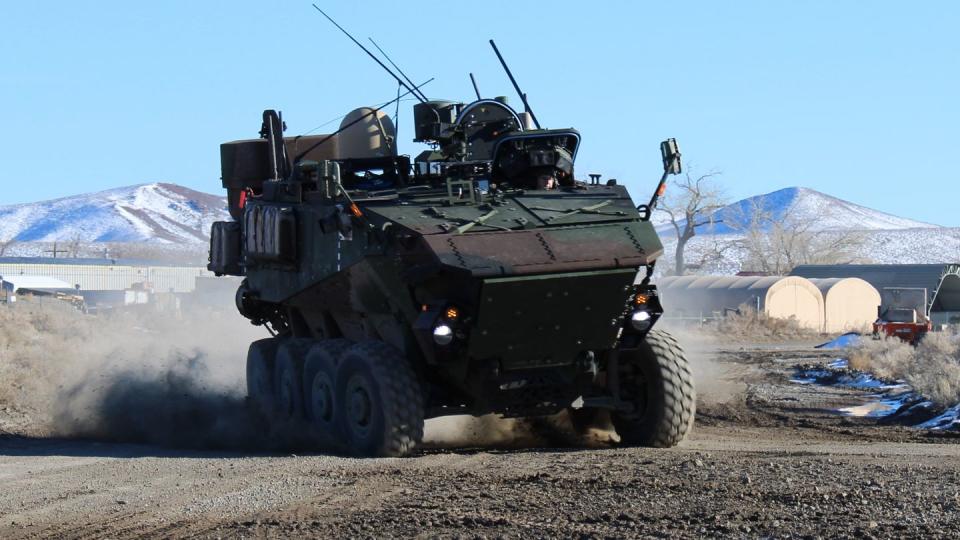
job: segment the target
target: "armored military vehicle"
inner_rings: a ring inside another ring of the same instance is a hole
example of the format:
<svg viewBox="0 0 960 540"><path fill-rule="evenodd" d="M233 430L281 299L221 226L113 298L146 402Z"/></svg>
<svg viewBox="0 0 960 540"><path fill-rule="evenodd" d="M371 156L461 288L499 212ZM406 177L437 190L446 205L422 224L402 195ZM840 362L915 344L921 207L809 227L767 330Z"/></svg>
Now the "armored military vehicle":
<svg viewBox="0 0 960 540"><path fill-rule="evenodd" d="M663 311L650 275L662 247L649 218L669 174L680 172L680 155L672 138L661 145L664 172L651 200L638 207L617 181L580 180L573 170L582 135L574 129L541 129L520 88L524 111L518 112L502 97L462 102L427 99L418 88L404 85L419 102L413 106L415 140L430 146L414 158L398 153L394 123L379 107L357 109L344 118L339 130L329 135L283 137L284 123L276 111L264 111L260 137L221 145L222 177L233 221L213 224L209 268L219 275L244 276L235 300L240 314L274 334L249 346L247 380L250 404L276 423L301 426L320 441L338 441L344 451L363 456L400 456L412 452L423 437L424 419L448 415L546 416L567 410L578 430L606 420L616 428L622 444L668 447L679 443L692 427L695 399L690 371L682 350L670 335L653 329Z"/></svg>

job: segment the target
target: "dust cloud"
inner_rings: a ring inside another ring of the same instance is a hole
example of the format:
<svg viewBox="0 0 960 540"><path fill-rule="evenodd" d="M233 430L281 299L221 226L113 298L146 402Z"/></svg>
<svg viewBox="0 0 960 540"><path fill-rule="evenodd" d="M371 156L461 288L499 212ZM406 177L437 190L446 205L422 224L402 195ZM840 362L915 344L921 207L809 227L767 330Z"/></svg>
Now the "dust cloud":
<svg viewBox="0 0 960 540"><path fill-rule="evenodd" d="M87 438L112 441L148 443L187 448L263 448L271 446L264 429L247 412L244 402L244 377L246 349L250 341L264 337L264 332L228 310L174 317L170 314L129 312L86 316L57 301L38 304L24 302L0 308L0 405L15 409L19 433L34 436Z"/></svg>
<svg viewBox="0 0 960 540"><path fill-rule="evenodd" d="M698 407L705 405L721 405L743 401L747 388L745 381L753 371L749 366L743 364L723 362L721 352L730 349L731 342L712 333L676 325L666 326L666 331L676 338L684 350L692 372L697 395Z"/></svg>

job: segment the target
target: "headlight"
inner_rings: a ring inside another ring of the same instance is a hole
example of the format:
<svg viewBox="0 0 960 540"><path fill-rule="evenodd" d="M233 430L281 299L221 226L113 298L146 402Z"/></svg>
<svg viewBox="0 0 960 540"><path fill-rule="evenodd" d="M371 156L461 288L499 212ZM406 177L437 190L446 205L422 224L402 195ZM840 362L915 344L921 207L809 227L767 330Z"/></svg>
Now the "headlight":
<svg viewBox="0 0 960 540"><path fill-rule="evenodd" d="M434 327L433 332L433 338L436 344L442 346L448 345L452 342L454 335L452 328L448 324L441 323Z"/></svg>
<svg viewBox="0 0 960 540"><path fill-rule="evenodd" d="M634 330L641 332L647 330L651 325L651 316L649 312L645 310L635 310L632 314L630 318L631 325Z"/></svg>

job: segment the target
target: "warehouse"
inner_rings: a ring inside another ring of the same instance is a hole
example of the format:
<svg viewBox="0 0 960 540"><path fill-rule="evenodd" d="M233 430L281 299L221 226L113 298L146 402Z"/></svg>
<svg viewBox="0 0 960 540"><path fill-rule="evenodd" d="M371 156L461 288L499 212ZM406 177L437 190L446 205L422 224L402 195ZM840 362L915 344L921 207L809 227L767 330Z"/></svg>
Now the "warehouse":
<svg viewBox="0 0 960 540"><path fill-rule="evenodd" d="M843 278L856 277L868 282L881 293L884 288L919 288L926 289L927 305L927 314L934 325L940 325L960 322L960 264L909 264L905 265L800 265L790 275L811 278Z"/></svg>
<svg viewBox="0 0 960 540"><path fill-rule="evenodd" d="M834 333L853 331L862 331L870 327L877 317L878 310L881 300L879 291L867 282L858 278L815 278L809 280L819 288L824 298L825 314L825 332Z"/></svg>
<svg viewBox="0 0 960 540"><path fill-rule="evenodd" d="M156 292L192 292L195 287L196 277L214 275L201 266L173 266L142 261L109 259L19 257L0 257L0 276L14 277L19 275L39 276L53 278L66 282L73 286L79 286L82 291L121 291L133 288L135 284L150 284Z"/></svg>
<svg viewBox="0 0 960 540"><path fill-rule="evenodd" d="M794 318L803 327L821 332L825 325L825 313L824 298L821 290L807 279L795 277L763 276L683 276L662 278L657 282L665 309L670 317L705 317L721 315L746 305L772 317L783 318Z"/></svg>

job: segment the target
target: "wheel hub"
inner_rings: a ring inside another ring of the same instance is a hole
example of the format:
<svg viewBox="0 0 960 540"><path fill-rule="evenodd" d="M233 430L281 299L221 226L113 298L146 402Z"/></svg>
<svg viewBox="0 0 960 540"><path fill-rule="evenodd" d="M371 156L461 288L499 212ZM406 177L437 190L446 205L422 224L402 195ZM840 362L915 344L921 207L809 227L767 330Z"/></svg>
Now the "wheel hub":
<svg viewBox="0 0 960 540"><path fill-rule="evenodd" d="M365 425L369 422L370 408L370 401L369 396L363 388L358 388L352 393L350 402L351 410L351 416L357 424Z"/></svg>
<svg viewBox="0 0 960 540"><path fill-rule="evenodd" d="M333 401L332 397L333 391L331 383L328 377L323 374L319 374L314 380L312 391L312 408L315 418L330 422L333 416Z"/></svg>

